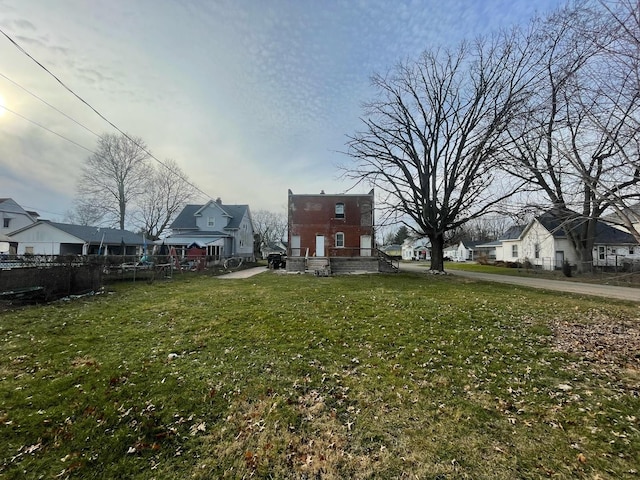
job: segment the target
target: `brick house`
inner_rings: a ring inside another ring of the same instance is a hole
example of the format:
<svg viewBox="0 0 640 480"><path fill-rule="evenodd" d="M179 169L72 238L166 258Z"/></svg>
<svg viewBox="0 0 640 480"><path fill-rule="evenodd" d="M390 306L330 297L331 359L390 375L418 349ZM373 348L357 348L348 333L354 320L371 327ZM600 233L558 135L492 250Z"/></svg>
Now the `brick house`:
<svg viewBox="0 0 640 480"><path fill-rule="evenodd" d="M377 251L374 247L374 191L364 194L295 194L289 189L288 194L288 251L287 270L292 271L312 270L309 263L326 267L333 273L345 273L351 271L378 271L378 262Z"/></svg>

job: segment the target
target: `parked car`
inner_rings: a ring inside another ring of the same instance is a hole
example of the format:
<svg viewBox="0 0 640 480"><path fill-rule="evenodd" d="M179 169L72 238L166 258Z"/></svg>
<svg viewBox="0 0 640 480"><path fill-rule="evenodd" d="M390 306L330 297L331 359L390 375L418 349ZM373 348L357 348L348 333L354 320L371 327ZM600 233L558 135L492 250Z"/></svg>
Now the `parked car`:
<svg viewBox="0 0 640 480"><path fill-rule="evenodd" d="M286 254L272 253L267 256L268 268L275 269L286 268Z"/></svg>

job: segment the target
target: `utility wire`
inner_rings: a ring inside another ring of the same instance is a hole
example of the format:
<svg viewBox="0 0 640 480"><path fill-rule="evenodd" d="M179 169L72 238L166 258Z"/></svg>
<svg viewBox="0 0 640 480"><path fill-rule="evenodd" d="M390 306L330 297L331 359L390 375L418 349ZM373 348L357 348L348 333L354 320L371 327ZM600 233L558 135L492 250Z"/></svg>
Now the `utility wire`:
<svg viewBox="0 0 640 480"><path fill-rule="evenodd" d="M0 28L0 33L8 39L16 48L30 59L57 81L61 86L89 108L102 119L139 148L143 151L151 158L167 169L171 173L178 176L206 198L213 198L182 175L179 175L137 142L108 119L90 104L68 86L57 76L31 55L9 35L5 31Z"/></svg>
<svg viewBox="0 0 640 480"><path fill-rule="evenodd" d="M0 76L4 78L19 88L48 106L65 117L95 136L99 138L101 136L90 129L86 126L80 122L76 120L48 102L26 88L0 72Z"/></svg>
<svg viewBox="0 0 640 480"><path fill-rule="evenodd" d="M90 149L54 131L43 125L20 114L4 106L3 109L41 128L69 142L93 154L98 154Z"/></svg>

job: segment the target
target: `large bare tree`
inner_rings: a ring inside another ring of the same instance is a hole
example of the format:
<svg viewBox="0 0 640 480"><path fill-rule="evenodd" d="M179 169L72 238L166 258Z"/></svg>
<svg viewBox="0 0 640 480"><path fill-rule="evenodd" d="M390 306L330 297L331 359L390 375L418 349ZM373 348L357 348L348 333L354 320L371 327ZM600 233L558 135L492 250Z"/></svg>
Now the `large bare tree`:
<svg viewBox="0 0 640 480"><path fill-rule="evenodd" d="M512 141L511 162L506 162L509 172L539 189L546 199L541 204L560 224L578 255L578 270L589 268L592 262L597 222L605 211L638 197L639 170L637 161L638 149L637 122L640 104L640 92L634 84L634 75L620 63L613 69L611 47L616 45L619 32L611 24L605 10L590 4L585 7L566 7L534 23L534 37L537 53L532 64L532 94L509 129Z"/></svg>
<svg viewBox="0 0 640 480"><path fill-rule="evenodd" d="M252 212L252 217L255 235L258 236L257 242L259 246L273 244L281 241L286 238L287 230L287 215L283 212L275 212L262 209Z"/></svg>
<svg viewBox="0 0 640 480"><path fill-rule="evenodd" d="M149 169L147 147L142 139L124 135L106 134L101 136L95 153L88 158L83 166L77 189L78 194L77 199L78 207L89 206L101 209L108 224L124 229L127 222L131 204L143 193L148 182Z"/></svg>
<svg viewBox="0 0 640 480"><path fill-rule="evenodd" d="M366 105L363 130L349 137L347 153L354 162L344 167L345 177L373 185L381 196L376 203L385 211L397 214L420 235L427 235L432 245L431 269L440 271L444 268L443 251L446 235L467 222L492 211L526 182L502 185L496 163L504 146L504 134L513 116L513 112L528 93L522 69L528 63L527 52L516 51L513 34L504 34L485 41L463 44L455 50L438 49L425 51L418 61L401 63L387 76L375 75L372 82L378 93L377 99Z"/></svg>
<svg viewBox="0 0 640 480"><path fill-rule="evenodd" d="M197 193L196 188L189 180L179 166L174 160L169 159L148 171L147 178L147 183L144 193L139 196L136 203L136 224L139 230L143 231L147 237L152 240L158 239L178 213Z"/></svg>

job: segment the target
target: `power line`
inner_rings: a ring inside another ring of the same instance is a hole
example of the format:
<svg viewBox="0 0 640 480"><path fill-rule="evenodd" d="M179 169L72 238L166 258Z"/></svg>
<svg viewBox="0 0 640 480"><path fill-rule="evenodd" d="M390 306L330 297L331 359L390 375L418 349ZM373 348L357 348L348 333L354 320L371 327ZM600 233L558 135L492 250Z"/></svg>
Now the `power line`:
<svg viewBox="0 0 640 480"><path fill-rule="evenodd" d="M177 175L186 183L192 187L206 198L213 198L183 176L176 173L163 162L156 157L113 123L95 108L69 87L57 76L31 55L20 45L16 41L0 28L0 32L22 53L30 59L57 81L61 86L89 108L102 119L131 142L143 151L151 158L160 164L172 174Z"/></svg>
<svg viewBox="0 0 640 480"><path fill-rule="evenodd" d="M69 142L93 154L97 154L92 150L68 138L63 135L56 132L43 125L20 114L4 106L3 109L41 128Z"/></svg>
<svg viewBox="0 0 640 480"><path fill-rule="evenodd" d="M26 88L0 72L0 76L4 78L16 86L40 101L46 105L53 109L65 117L95 136L99 138L101 136L90 129L80 122L76 120L48 102Z"/></svg>

